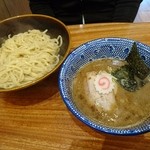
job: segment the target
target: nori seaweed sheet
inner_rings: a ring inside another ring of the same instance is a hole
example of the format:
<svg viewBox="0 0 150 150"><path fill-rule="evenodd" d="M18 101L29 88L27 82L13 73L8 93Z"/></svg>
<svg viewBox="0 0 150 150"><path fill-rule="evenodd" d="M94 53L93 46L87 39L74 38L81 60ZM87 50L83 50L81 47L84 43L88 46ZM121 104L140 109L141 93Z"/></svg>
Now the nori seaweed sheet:
<svg viewBox="0 0 150 150"><path fill-rule="evenodd" d="M134 42L130 52L126 59L125 59L128 63L128 64L123 66L116 70L110 73L117 79L117 82L125 89L131 92L133 92L139 89L143 86L144 86L146 82L145 81L144 79L150 74L150 69L144 62L140 56L139 52L138 51L136 43Z"/></svg>
<svg viewBox="0 0 150 150"><path fill-rule="evenodd" d="M136 43L134 42L130 52L126 59L125 59L128 63L131 68L133 68L134 72L135 75L139 78L143 80L150 74L150 69L145 63L140 56L139 52L138 51Z"/></svg>
<svg viewBox="0 0 150 150"><path fill-rule="evenodd" d="M136 91L138 88L138 84L136 80L134 78L134 73L132 69L129 65L124 65L126 66L123 66L120 68L116 70L111 73L117 80L120 85L125 89L131 92Z"/></svg>

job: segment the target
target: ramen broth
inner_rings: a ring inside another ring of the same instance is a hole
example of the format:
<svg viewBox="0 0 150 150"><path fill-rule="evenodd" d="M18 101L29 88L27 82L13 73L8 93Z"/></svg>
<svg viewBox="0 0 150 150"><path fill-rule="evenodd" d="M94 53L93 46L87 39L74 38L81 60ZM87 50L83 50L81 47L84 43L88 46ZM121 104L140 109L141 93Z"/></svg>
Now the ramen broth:
<svg viewBox="0 0 150 150"><path fill-rule="evenodd" d="M82 112L84 114L89 118L92 118L92 120L105 125L115 127L121 127L134 125L139 123L143 120L148 118L150 116L149 112L150 108L150 93L149 91L150 87L150 83L145 84L142 88L134 92L130 92L126 90L118 84L115 80L116 79L112 77L112 82L109 83L109 85L113 89L108 89L111 91L107 91L103 93L101 93L96 89L97 85L95 84L98 77L97 76L100 72L104 74L104 75L99 75L102 76L103 80L106 79L104 76L105 75L110 77L110 72L117 69L126 64L126 61L121 60L109 59L101 59L89 63L85 65L80 69L79 70L74 78L73 83L73 93L74 101L77 106ZM102 83L102 86L104 86L104 83Z"/></svg>

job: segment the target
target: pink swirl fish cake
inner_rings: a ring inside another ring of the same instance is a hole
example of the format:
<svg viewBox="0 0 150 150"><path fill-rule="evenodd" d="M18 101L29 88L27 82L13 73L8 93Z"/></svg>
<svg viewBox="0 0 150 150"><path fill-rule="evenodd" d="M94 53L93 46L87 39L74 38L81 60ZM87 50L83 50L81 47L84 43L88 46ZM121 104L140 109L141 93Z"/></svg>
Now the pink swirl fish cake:
<svg viewBox="0 0 150 150"><path fill-rule="evenodd" d="M94 72L89 72L86 74L87 78L86 82L85 80L85 85L88 102L92 105L96 105L94 106L100 111L112 111L113 109L116 105L115 95L117 88L117 87L114 81L113 80L113 76L110 74L106 72L100 72L97 74L93 71Z"/></svg>

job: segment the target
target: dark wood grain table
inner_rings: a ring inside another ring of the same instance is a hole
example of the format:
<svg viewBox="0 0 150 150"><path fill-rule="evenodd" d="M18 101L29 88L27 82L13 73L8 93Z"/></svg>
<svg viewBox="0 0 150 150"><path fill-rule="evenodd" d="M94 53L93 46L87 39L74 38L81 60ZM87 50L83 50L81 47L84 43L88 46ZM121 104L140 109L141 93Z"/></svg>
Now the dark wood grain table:
<svg viewBox="0 0 150 150"><path fill-rule="evenodd" d="M94 131L94 130L89 127L85 125L73 116L68 110L63 102L59 93L58 84L58 76L59 70L53 74L46 79L35 85L22 90L8 93L0 93L0 150L127 150L125 149L134 150L150 150L150 133L134 136L116 136ZM112 37L120 37L132 39L150 45L150 23L109 23L105 24L101 23L102 24L95 24L77 25L67 26L71 34L71 51L78 46L83 43L97 38Z"/></svg>

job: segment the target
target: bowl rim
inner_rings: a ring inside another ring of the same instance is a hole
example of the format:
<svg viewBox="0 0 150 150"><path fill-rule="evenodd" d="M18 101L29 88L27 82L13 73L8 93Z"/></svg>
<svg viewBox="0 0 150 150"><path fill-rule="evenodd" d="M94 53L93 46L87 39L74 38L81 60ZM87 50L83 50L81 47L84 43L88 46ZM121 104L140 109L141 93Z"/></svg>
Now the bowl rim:
<svg viewBox="0 0 150 150"><path fill-rule="evenodd" d="M65 97L65 92L64 94L63 88L62 81L61 81L63 73L66 63L71 56L72 56L74 52L81 51L80 48L81 47L86 44L87 44L100 40L114 39L115 40L126 40L130 42L135 42L141 45L148 47L150 47L150 46L147 45L143 43L132 39L119 37L105 37L103 38L98 38L90 40L84 43L83 43L77 47L73 49L69 55L68 55L66 59L63 63L61 67L59 72L58 81L59 91L62 99L69 111L79 120L83 123L90 127L91 128L99 132L101 132L113 135L130 136L137 135L145 133L150 132L150 122L149 118L143 122L146 122L148 119L148 122L146 128L139 130L139 128L135 126L127 128L123 127L118 128L106 126L101 124L97 124L92 121L82 114L82 112L78 111L76 107L76 106L73 105L67 97ZM140 124L142 124L141 122Z"/></svg>
<svg viewBox="0 0 150 150"><path fill-rule="evenodd" d="M50 71L46 73L46 74L39 78L35 80L23 85L18 87L14 87L9 89L4 89L0 88L0 93L3 92L8 92L15 91L27 88L36 84L46 78L52 74L57 71L62 64L64 60L65 60L68 55L70 51L71 43L71 36L70 31L67 26L68 25L66 25L61 21L58 19L47 15L39 14L22 14L24 15L19 15L11 17L5 19L0 21L0 24L7 22L11 20L24 18L31 17L38 17L50 19L58 23L65 29L69 40L68 42L68 46L66 52L64 56L54 68Z"/></svg>

